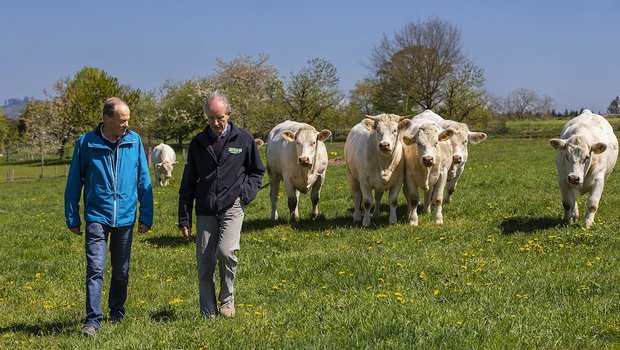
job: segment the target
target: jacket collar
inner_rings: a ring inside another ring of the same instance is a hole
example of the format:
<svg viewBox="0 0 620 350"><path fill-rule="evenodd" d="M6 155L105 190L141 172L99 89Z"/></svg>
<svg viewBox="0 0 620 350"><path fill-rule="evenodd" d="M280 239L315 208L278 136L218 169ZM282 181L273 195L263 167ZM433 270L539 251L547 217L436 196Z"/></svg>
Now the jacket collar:
<svg viewBox="0 0 620 350"><path fill-rule="evenodd" d="M96 148L110 148L106 144L104 139L102 137L98 136L96 132L97 128L99 128L102 123L101 123L95 127L91 133L94 136L88 139L88 146ZM132 144L138 141L138 138L136 133L130 130L129 129L119 142L119 147L123 145Z"/></svg>
<svg viewBox="0 0 620 350"><path fill-rule="evenodd" d="M211 132L209 125L203 131L196 136L196 140L205 147L209 147L212 143L209 137L209 133ZM231 122L229 122L230 129L229 132L228 140L234 140L234 139L239 133L239 131L237 127Z"/></svg>

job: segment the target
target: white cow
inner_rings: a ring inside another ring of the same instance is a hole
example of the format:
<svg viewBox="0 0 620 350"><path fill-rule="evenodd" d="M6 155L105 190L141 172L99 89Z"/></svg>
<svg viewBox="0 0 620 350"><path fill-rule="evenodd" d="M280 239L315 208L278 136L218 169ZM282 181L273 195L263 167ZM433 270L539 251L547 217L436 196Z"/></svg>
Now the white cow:
<svg viewBox="0 0 620 350"><path fill-rule="evenodd" d="M173 149L169 145L161 143L153 149L152 156L152 162L154 165L155 181L156 185L161 186L168 186L169 182L172 177L172 173L174 165L178 163L176 160L176 155Z"/></svg>
<svg viewBox="0 0 620 350"><path fill-rule="evenodd" d="M438 225L443 223L442 207L444 190L448 177L448 173L452 163L452 147L449 139L455 132L450 129L444 129L437 123L429 120L420 119L412 121L412 125L403 136L405 160L405 180L404 191L408 206L408 219L411 226L418 226L418 220L417 208L419 201L418 187L424 192L424 201L423 212L429 213L431 209L431 203L435 205L435 221Z"/></svg>
<svg viewBox="0 0 620 350"><path fill-rule="evenodd" d="M452 146L452 164L450 168L447 183L447 192L444 197L443 203L450 203L452 195L456 189L457 183L463 172L468 158L468 143L477 144L483 141L488 137L484 132L471 132L467 124L450 120L447 120L430 110L425 111L413 117L413 120L423 119L430 120L435 122L445 129L450 129L454 132L450 139Z"/></svg>
<svg viewBox="0 0 620 350"><path fill-rule="evenodd" d="M396 209L399 192L403 182L404 170L404 162L400 132L407 129L411 124L411 120L392 114L382 114L375 116L369 116L353 127L348 134L345 145L345 160L354 203L354 222L361 222L366 227L370 225L370 211L374 209L374 219L378 218L381 198L384 191L389 191L389 198L388 202L390 209L389 222L392 224L397 222ZM362 208L364 212L363 222L361 215Z"/></svg>
<svg viewBox="0 0 620 350"><path fill-rule="evenodd" d="M267 169L270 179L270 196L272 208L271 219L278 220L277 204L280 180L283 180L290 213L288 222L295 223L299 220L298 208L299 192L306 193L311 189L312 211L311 218L315 219L318 215L318 204L320 197L320 192L325 179L328 162L327 150L323 141L331 136L331 131L326 129L319 132L312 126L308 124L288 120L275 126L269 133L266 152L267 164Z"/></svg>
<svg viewBox="0 0 620 350"><path fill-rule="evenodd" d="M603 190L605 178L613 171L618 157L618 142L612 127L606 119L586 109L578 116L570 120L564 127L559 138L550 139L550 145L558 151L556 155L556 164L558 175L558 179L564 211L564 220L569 223L574 223L579 217L577 201L577 191L581 194L589 192L587 203L586 224L587 229L593 224L595 216Z"/></svg>

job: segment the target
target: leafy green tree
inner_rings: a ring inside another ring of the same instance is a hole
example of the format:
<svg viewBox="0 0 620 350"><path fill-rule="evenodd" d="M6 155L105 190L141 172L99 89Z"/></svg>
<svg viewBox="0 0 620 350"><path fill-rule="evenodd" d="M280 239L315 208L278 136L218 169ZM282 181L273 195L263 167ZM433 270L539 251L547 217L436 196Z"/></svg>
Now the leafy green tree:
<svg viewBox="0 0 620 350"><path fill-rule="evenodd" d="M350 103L358 110L360 114L369 115L373 115L378 112L375 106L374 100L377 96L379 87L376 81L369 79L364 79L357 82L356 83L353 90L350 91Z"/></svg>
<svg viewBox="0 0 620 350"><path fill-rule="evenodd" d="M6 157L7 164L10 160L10 151L12 146L18 142L19 136L18 132L17 123L11 119L3 115L0 109L0 153L4 154Z"/></svg>
<svg viewBox="0 0 620 350"><path fill-rule="evenodd" d="M282 82L277 78L278 71L268 64L269 56L262 54L256 59L249 57L241 57L228 62L218 59L217 64L219 69L212 78L214 84L226 93L233 110L233 121L242 127L260 135L268 133L270 125L274 124L285 111L283 103L283 89Z"/></svg>
<svg viewBox="0 0 620 350"><path fill-rule="evenodd" d="M289 82L285 85L285 94L284 99L287 111L291 118L296 121L312 124L316 122L325 122L343 100L343 95L338 87L339 81L336 68L333 64L326 60L321 58L315 58L308 61L307 66L301 69L299 73L295 74L291 74Z"/></svg>
<svg viewBox="0 0 620 350"><path fill-rule="evenodd" d="M107 98L114 96L119 97L125 101L131 107L140 99L140 91L120 84L117 78L109 75L105 71L92 67L84 67L71 78L65 78L58 81L54 84L53 90L55 94L53 98L58 111L58 116L60 120L56 123L57 129L49 130L57 139L60 145L59 156L64 159L64 150L67 143L75 139L81 134L91 130L101 121L103 104Z"/></svg>
<svg viewBox="0 0 620 350"><path fill-rule="evenodd" d="M484 89L485 80L483 70L468 60L464 65L454 72L445 85L443 95L443 103L437 109L438 113L445 118L461 122L471 122L482 117L479 113L484 113L489 102Z"/></svg>
<svg viewBox="0 0 620 350"><path fill-rule="evenodd" d="M616 98L612 100L610 104L607 109L607 112L610 114L620 114L620 97L618 96L616 96Z"/></svg>
<svg viewBox="0 0 620 350"><path fill-rule="evenodd" d="M176 82L174 81L167 81L161 88L159 93L160 97L157 110L157 114L154 120L155 125L151 129L152 135L165 141L171 139L176 139L180 148L184 140L196 130L206 126L206 118L204 115L204 103L209 93L214 90L213 84L208 79L199 79Z"/></svg>

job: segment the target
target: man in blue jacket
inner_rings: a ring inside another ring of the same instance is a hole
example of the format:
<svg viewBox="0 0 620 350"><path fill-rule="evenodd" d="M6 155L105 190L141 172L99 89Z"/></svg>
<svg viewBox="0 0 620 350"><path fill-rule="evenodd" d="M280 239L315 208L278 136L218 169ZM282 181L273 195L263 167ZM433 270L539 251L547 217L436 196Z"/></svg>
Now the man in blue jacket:
<svg viewBox="0 0 620 350"><path fill-rule="evenodd" d="M138 231L143 233L149 230L153 222L153 197L149 171L145 153L140 136L127 128L130 115L129 106L121 98L112 97L105 101L103 109L103 121L92 131L81 136L76 143L65 190L65 211L66 223L70 231L77 235L82 235L79 208L80 195L83 189L85 232L85 248L87 265L86 278L86 319L81 332L86 335L95 335L103 318L101 303L104 271L109 237L112 272L108 301L110 313L109 319L119 323L125 314L131 245L138 201L140 202Z"/></svg>
<svg viewBox="0 0 620 350"><path fill-rule="evenodd" d="M179 192L179 228L186 239L191 239L192 209L195 201L196 223L196 251L201 315L211 318L218 313L215 294L215 270L218 259L220 273L219 314L224 317L233 317L235 313L233 289L237 265L236 253L240 248L240 234L246 205L254 199L260 187L264 169L260 156L252 135L230 122L231 108L225 95L215 92L209 96L204 108L209 125L193 138L190 145Z"/></svg>

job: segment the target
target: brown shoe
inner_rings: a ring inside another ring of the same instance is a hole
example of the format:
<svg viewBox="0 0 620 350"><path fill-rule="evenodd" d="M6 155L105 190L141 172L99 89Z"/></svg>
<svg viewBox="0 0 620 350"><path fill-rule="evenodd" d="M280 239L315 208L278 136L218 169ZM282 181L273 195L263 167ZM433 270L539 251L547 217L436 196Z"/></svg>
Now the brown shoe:
<svg viewBox="0 0 620 350"><path fill-rule="evenodd" d="M228 302L220 307L219 312L221 316L226 318L230 318L235 316L235 311L234 302Z"/></svg>
<svg viewBox="0 0 620 350"><path fill-rule="evenodd" d="M81 330L80 333L86 336L92 336L96 335L97 329L93 326L89 325L85 325Z"/></svg>

